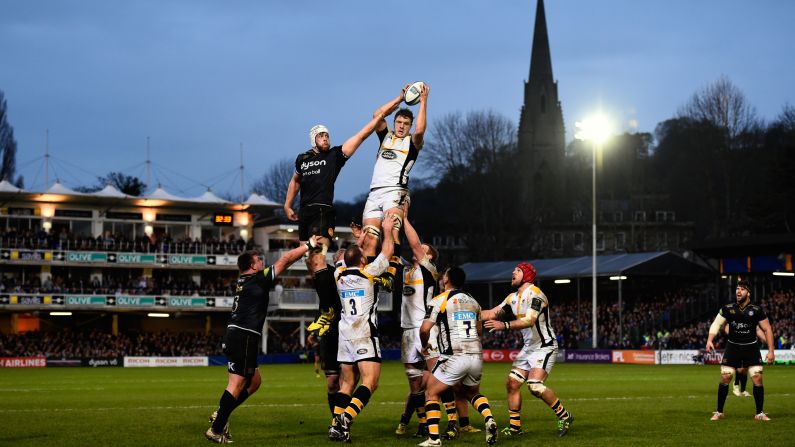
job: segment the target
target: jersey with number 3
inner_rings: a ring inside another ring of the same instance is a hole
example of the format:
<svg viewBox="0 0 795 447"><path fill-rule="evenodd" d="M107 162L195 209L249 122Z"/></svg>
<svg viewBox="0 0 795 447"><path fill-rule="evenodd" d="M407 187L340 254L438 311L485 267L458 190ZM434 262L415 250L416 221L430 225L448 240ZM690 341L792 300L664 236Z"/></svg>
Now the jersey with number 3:
<svg viewBox="0 0 795 447"><path fill-rule="evenodd" d="M363 268L338 268L335 273L336 283L342 309L339 325L339 334L340 340L352 340L360 338L370 338L378 336L376 311L377 305L377 297L374 284L375 278L385 272L389 265L388 259L380 254L374 261Z"/></svg>
<svg viewBox="0 0 795 447"><path fill-rule="evenodd" d="M432 299L426 312L425 319L432 321L439 327L438 340L439 351L442 356L451 356L457 354L482 354L482 346L477 331L477 325L480 320L481 307L475 299L465 292L457 290L443 292Z"/></svg>
<svg viewBox="0 0 795 447"><path fill-rule="evenodd" d="M536 348L557 346L556 337L550 323L549 304L548 300L544 293L536 286L532 284L520 293L518 291L511 294L505 299L503 307L507 314L512 314L518 319L525 319L531 310L538 312L536 323L532 326L521 330L525 346L531 348Z"/></svg>

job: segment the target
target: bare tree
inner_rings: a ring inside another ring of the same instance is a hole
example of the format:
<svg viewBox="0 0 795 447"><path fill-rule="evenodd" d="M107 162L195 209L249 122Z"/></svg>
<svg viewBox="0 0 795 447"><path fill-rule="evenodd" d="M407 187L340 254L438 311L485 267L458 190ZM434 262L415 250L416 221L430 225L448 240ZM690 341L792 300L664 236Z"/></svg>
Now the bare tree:
<svg viewBox="0 0 795 447"><path fill-rule="evenodd" d="M282 159L271 166L264 175L253 184L252 191L265 196L270 199L278 203L283 203L286 197L288 184L295 172L295 167L293 163L290 159Z"/></svg>
<svg viewBox="0 0 795 447"><path fill-rule="evenodd" d="M697 121L708 121L724 131L728 150L735 148L739 136L750 132L759 127L760 121L757 116L755 107L749 104L744 93L725 76L721 76L719 79L695 93L685 105L680 108L678 116L693 119Z"/></svg>
<svg viewBox="0 0 795 447"><path fill-rule="evenodd" d="M17 144L14 135L13 128L8 121L7 116L7 104L2 91L0 91L0 181L6 180L20 187L24 186L22 176L15 178Z"/></svg>
<svg viewBox="0 0 795 447"><path fill-rule="evenodd" d="M487 172L497 163L500 153L513 149L516 144L516 131L513 122L492 110L471 112L464 116L459 112L454 112L443 117L433 125L426 140L423 156L430 171L440 179L442 175L458 180L473 172Z"/></svg>

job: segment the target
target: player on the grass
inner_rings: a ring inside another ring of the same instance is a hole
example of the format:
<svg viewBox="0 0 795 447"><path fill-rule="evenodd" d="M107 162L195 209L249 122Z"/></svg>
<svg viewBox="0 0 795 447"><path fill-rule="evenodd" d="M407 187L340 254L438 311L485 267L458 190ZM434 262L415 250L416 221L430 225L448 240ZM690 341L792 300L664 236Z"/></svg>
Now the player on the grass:
<svg viewBox="0 0 795 447"><path fill-rule="evenodd" d="M546 387L544 383L553 368L558 348L555 334L550 324L549 302L546 296L534 283L536 275L535 269L530 263L521 262L513 271L510 285L518 290L509 295L503 303L490 310L483 311L484 326L491 331L510 330L521 330L524 341L524 345L512 366L506 384L508 399L510 426L503 430L506 435L513 436L522 435L521 420L521 385L526 382L530 392L549 406L558 418L557 433L561 437L567 435L574 418L564 407L551 388Z"/></svg>
<svg viewBox="0 0 795 447"><path fill-rule="evenodd" d="M750 303L750 284L742 279L737 285L735 294L736 302L722 306L710 328L706 348L707 352L714 351L713 339L720 331L724 324L729 323L728 342L721 363L721 381L718 390L717 408L710 420L716 421L724 418L723 409L729 389L729 382L733 374L739 368L747 368L753 383L753 394L756 406L755 420L769 422L770 418L763 412L764 398L764 390L762 376L763 369L761 355L757 342L757 325L763 330L768 348L767 363L771 364L775 358L772 328L764 311L761 306Z"/></svg>
<svg viewBox="0 0 795 447"><path fill-rule="evenodd" d="M433 298L428 307L420 331L420 343L427 349L431 347L429 343L432 328L438 326L438 346L441 356L428 379L426 387L426 411L429 434L429 439L419 444L420 447L441 446L439 427L441 412L439 398L443 392L459 384L461 395L470 401L475 408L484 416L487 442L490 446L497 441L497 425L490 408L488 399L480 393L479 388L482 372L482 347L480 339L482 334L481 307L473 297L461 290L465 282L465 272L458 267L447 268L441 282L444 292Z"/></svg>
<svg viewBox="0 0 795 447"><path fill-rule="evenodd" d="M362 248L367 257L375 256L381 231L380 221L386 213L394 214L395 218L395 228L385 230L393 232L392 240L399 245L399 231L402 224L403 205L409 198L408 184L410 172L423 145L426 122L427 100L430 88L425 84L420 93L420 105L413 134L409 133L415 118L411 110L404 108L397 111L394 118L394 129L390 131L386 121L381 117L375 129L380 143L374 167L369 193L363 213L362 221L366 235ZM399 248L395 248L395 258L390 260L390 272L393 292L402 290L402 267L399 256ZM406 87L387 106L396 108L404 98ZM380 114L376 110L376 118Z"/></svg>
<svg viewBox="0 0 795 447"><path fill-rule="evenodd" d="M219 444L232 443L228 422L230 414L251 395L255 393L261 384L261 377L257 364L257 358L261 345L261 331L265 321L269 298L269 291L273 288L276 277L318 244L318 238L313 236L304 244L287 252L272 265L266 268L259 254L253 251L246 251L238 257L237 263L240 273L236 286L231 315L223 341L223 350L228 360L228 384L220 399L219 408L210 417L211 426L205 433L206 439Z"/></svg>
<svg viewBox="0 0 795 447"><path fill-rule="evenodd" d="M381 356L378 335L376 307L378 303L375 285L376 277L384 273L388 267L394 246L391 232L385 232L383 245L380 255L370 264L359 247L354 245L346 249L344 259L346 267L340 267L335 271L336 284L341 304L339 331L338 361L341 365L340 393L335 404L334 424L329 428L329 438L333 440L351 442L350 427L354 420L367 404L377 387L381 369ZM385 228L392 228L395 220L388 214L384 217L383 224ZM362 383L354 390L356 384L355 369L358 369Z"/></svg>
<svg viewBox="0 0 795 447"><path fill-rule="evenodd" d="M418 436L425 436L427 430L425 426L425 395L423 385L423 376L435 363L438 356L438 349L433 344L423 356L423 346L420 342L419 329L423 321L428 302L435 296L438 275L436 265L438 253L431 245L422 243L417 233L406 216L404 227L406 237L412 252L412 266L404 270L401 309L401 361L404 365L409 384L409 393L404 410L395 433L399 435L405 434L412 414L416 409L419 421ZM432 343L435 344L435 337L432 336Z"/></svg>
<svg viewBox="0 0 795 447"><path fill-rule="evenodd" d="M738 397L751 397L751 394L747 392L747 368L738 368L735 373L733 387L733 394ZM761 343L765 343L765 333L757 325L756 332L758 338ZM724 328L724 332L727 336L730 328L727 324Z"/></svg>

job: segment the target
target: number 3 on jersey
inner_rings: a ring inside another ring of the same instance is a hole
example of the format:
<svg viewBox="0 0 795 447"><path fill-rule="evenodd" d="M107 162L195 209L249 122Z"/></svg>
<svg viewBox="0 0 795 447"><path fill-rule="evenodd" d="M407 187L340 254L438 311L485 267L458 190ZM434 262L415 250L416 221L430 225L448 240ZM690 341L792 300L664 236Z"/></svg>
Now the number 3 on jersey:
<svg viewBox="0 0 795 447"><path fill-rule="evenodd" d="M352 290L348 290L340 291L340 297L343 308L342 313L354 316L361 314L362 310L361 305L361 300L365 295L365 289L354 289Z"/></svg>
<svg viewBox="0 0 795 447"><path fill-rule="evenodd" d="M477 338L477 326L476 328L477 317L474 312L455 312L453 315L458 334L459 339L464 339Z"/></svg>

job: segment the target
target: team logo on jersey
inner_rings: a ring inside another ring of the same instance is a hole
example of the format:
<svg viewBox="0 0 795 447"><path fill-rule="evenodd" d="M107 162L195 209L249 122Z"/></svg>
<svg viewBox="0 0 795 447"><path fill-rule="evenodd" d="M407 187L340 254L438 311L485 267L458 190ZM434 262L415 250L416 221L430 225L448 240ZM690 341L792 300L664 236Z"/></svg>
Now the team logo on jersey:
<svg viewBox="0 0 795 447"><path fill-rule="evenodd" d="M412 295L416 292L414 288L410 286L405 286L403 289L403 294L406 295Z"/></svg>
<svg viewBox="0 0 795 447"><path fill-rule="evenodd" d="M469 320L476 320L476 316L475 312L461 311L463 312L457 312L453 313L454 321Z"/></svg>
<svg viewBox="0 0 795 447"><path fill-rule="evenodd" d="M326 161L324 160L317 160L319 161L302 162L301 165L301 170L305 170L311 167L318 166L322 166L326 165Z"/></svg>
<svg viewBox="0 0 795 447"><path fill-rule="evenodd" d="M362 348L362 349L357 350L357 354L365 354L367 353L367 349Z"/></svg>
<svg viewBox="0 0 795 447"><path fill-rule="evenodd" d="M385 150L381 152L381 157L388 160L393 160L398 157L397 156L397 155L394 151L390 150Z"/></svg>
<svg viewBox="0 0 795 447"><path fill-rule="evenodd" d="M750 311L749 311L748 315L751 316L755 315L754 314L754 311L752 310Z"/></svg>
<svg viewBox="0 0 795 447"><path fill-rule="evenodd" d="M736 313L735 312L732 308L730 311L730 315L731 313L732 315Z"/></svg>
<svg viewBox="0 0 795 447"><path fill-rule="evenodd" d="M334 234L334 228L328 228L328 231L327 232L329 237L332 237Z"/></svg>

